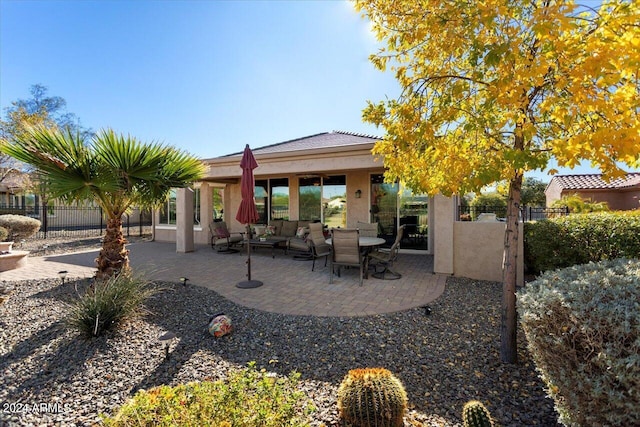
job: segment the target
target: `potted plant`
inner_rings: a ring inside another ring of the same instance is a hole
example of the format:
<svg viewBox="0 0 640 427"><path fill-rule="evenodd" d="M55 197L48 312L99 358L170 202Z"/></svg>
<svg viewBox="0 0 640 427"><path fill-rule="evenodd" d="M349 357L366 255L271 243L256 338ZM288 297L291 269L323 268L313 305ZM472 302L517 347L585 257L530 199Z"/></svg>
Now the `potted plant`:
<svg viewBox="0 0 640 427"><path fill-rule="evenodd" d="M5 214L7 215L0 215L0 229L2 229L6 232L5 236L1 230L0 233L0 253L11 253L14 238L28 238L36 234L39 229L41 224L39 220L22 215Z"/></svg>

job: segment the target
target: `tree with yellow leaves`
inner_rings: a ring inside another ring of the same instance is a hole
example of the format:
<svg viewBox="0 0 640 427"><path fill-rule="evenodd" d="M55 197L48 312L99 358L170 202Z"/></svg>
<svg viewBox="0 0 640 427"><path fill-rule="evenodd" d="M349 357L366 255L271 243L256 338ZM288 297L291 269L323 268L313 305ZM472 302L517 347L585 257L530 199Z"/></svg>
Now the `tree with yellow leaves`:
<svg viewBox="0 0 640 427"><path fill-rule="evenodd" d="M504 362L517 362L515 291L519 209L523 177L526 171L545 169L551 157L562 167L573 167L585 160L601 170L606 179L621 176L620 162L635 168L640 167L640 3L636 0L603 1L597 9L577 5L572 1L530 0L355 0L355 7L369 19L378 38L386 46L369 58L378 69L393 71L402 88L399 98L368 105L363 114L364 120L385 128L385 137L374 146L374 153L381 156L387 169L385 178L390 181L399 180L414 191L448 195L471 192L501 180L508 182L509 190L504 259L501 341L501 357Z"/></svg>

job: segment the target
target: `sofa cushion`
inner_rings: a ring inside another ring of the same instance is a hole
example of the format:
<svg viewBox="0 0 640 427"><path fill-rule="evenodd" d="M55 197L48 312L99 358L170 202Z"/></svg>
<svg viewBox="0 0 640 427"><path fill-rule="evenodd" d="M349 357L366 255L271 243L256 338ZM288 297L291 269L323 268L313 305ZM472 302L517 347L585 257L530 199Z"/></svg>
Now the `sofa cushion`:
<svg viewBox="0 0 640 427"><path fill-rule="evenodd" d="M288 245L289 249L301 251L306 252L310 250L310 243L302 239L295 237L289 239Z"/></svg>
<svg viewBox="0 0 640 427"><path fill-rule="evenodd" d="M313 222L312 221L304 220L299 220L298 223L298 227L309 227L309 224Z"/></svg>
<svg viewBox="0 0 640 427"><path fill-rule="evenodd" d="M297 234L296 233L298 226L298 221L283 221L281 233L277 233L281 236L293 237Z"/></svg>

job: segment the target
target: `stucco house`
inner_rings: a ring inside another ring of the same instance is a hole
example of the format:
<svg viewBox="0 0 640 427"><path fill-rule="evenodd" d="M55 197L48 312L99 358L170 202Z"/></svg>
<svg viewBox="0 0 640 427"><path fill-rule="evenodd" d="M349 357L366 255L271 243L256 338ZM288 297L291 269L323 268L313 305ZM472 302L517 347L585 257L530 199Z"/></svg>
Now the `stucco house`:
<svg viewBox="0 0 640 427"><path fill-rule="evenodd" d="M558 175L553 177L545 190L546 200L547 206L551 206L553 202L560 199L565 196L569 196L576 194L583 199L595 202L606 202L611 210L631 210L640 208L640 173L629 173L624 177L615 179L608 182L602 179L602 175L598 174Z"/></svg>
<svg viewBox="0 0 640 427"><path fill-rule="evenodd" d="M434 272L490 280L500 280L505 223L465 223L456 221L457 198L429 197L400 188L398 184L385 183L383 177L385 169L381 160L371 153L379 137L339 131L321 133L265 146L251 148L259 166L254 170L256 203L261 217L260 222L265 224L274 219L305 220L320 221L331 227L356 228L359 221L379 224L379 235L392 242L400 225L410 225L414 233L400 246L405 250L434 257ZM242 173L239 163L243 152L240 152L203 160L207 167L205 178L191 189L177 189L154 217L154 240L176 242L177 252L190 252L194 245L206 245L210 242L209 225L214 219L224 219L232 231L244 231L245 226L234 219L241 200L240 180ZM340 200L332 204L327 200Z"/></svg>

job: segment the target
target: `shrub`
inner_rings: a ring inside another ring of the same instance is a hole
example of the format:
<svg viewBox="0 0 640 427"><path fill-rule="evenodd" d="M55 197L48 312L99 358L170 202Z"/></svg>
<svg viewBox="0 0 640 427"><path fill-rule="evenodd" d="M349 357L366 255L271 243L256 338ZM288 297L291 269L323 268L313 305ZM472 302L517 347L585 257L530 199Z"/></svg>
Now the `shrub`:
<svg viewBox="0 0 640 427"><path fill-rule="evenodd" d="M300 375L292 372L288 378L277 378L269 375L263 370L258 372L255 368L255 362L251 362L246 369L232 371L226 381L208 381L185 384L174 387L160 386L147 391L141 390L111 418L102 416L105 426L138 426L142 425L165 426L254 426L258 427L309 426L309 414L315 410L310 401L297 387Z"/></svg>
<svg viewBox="0 0 640 427"><path fill-rule="evenodd" d="M83 296L71 304L69 313L66 319L68 326L78 331L86 337L97 337L114 328L127 319L143 314L145 310L143 304L145 300L159 290L153 283L146 280L129 272L123 272L105 279L96 281Z"/></svg>
<svg viewBox="0 0 640 427"><path fill-rule="evenodd" d="M401 427L403 423L403 418L407 405L407 395L402 383L389 370L382 368L364 368L350 370L343 380L339 388L337 401L341 419L356 427L367 427L371 426L386 427Z"/></svg>
<svg viewBox="0 0 640 427"><path fill-rule="evenodd" d="M595 425L622 426L636 425L640 417L640 288L640 260L619 259L604 261L545 273L537 280L528 284L525 290L517 295L521 323L527 338L529 350L550 396L554 399L560 422L566 425L590 426Z"/></svg>
<svg viewBox="0 0 640 427"><path fill-rule="evenodd" d="M609 259L614 259L623 257L634 258L640 257L640 211L631 211L629 212L608 212L573 215L530 223L526 223L524 228L525 262L529 271L536 274L542 271Z"/></svg>
<svg viewBox="0 0 640 427"><path fill-rule="evenodd" d="M0 227L5 227L8 231L8 239L14 240L20 238L26 239L36 234L40 228L41 224L39 220L27 216L8 214L6 215L0 215Z"/></svg>
<svg viewBox="0 0 640 427"><path fill-rule="evenodd" d="M4 227L0 226L0 241L6 241L8 237L9 233L9 231Z"/></svg>
<svg viewBox="0 0 640 427"><path fill-rule="evenodd" d="M551 206L553 208L569 208L570 212L575 213L584 213L597 212L610 211L607 202L593 202L590 200L581 198L577 193L569 196L564 196L560 199L553 202Z"/></svg>
<svg viewBox="0 0 640 427"><path fill-rule="evenodd" d="M480 213L495 213L497 217L506 217L507 203L506 198L498 193L488 193L486 194L479 194L470 203L471 208L472 220L476 220Z"/></svg>

